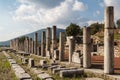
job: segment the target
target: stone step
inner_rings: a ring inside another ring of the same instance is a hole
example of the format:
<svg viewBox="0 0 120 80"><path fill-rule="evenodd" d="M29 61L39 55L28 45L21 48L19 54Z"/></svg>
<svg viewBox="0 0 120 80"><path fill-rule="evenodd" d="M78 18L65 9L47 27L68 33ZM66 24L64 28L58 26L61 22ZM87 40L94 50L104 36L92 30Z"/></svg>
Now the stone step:
<svg viewBox="0 0 120 80"><path fill-rule="evenodd" d="M103 80L105 79L97 78L87 78L84 80Z"/></svg>
<svg viewBox="0 0 120 80"><path fill-rule="evenodd" d="M51 71L54 69L59 68L65 68L67 66L55 65L53 66L51 66L47 69Z"/></svg>
<svg viewBox="0 0 120 80"><path fill-rule="evenodd" d="M43 80L44 80L48 79L53 80L53 77L46 73L41 73L43 74L39 74L38 77Z"/></svg>
<svg viewBox="0 0 120 80"><path fill-rule="evenodd" d="M43 71L39 70L36 68L31 68L31 69L34 73L38 75L39 74L46 73Z"/></svg>
<svg viewBox="0 0 120 80"><path fill-rule="evenodd" d="M60 77L69 77L80 76L84 74L84 70L82 69L76 69L74 70L64 70L60 71Z"/></svg>
<svg viewBox="0 0 120 80"><path fill-rule="evenodd" d="M69 70L78 69L76 67L73 67L69 68L59 68L53 69L52 73L54 74L58 73L63 70Z"/></svg>
<svg viewBox="0 0 120 80"><path fill-rule="evenodd" d="M17 78L20 80L22 80L31 79L30 75L27 73L20 73L22 74L16 73Z"/></svg>
<svg viewBox="0 0 120 80"><path fill-rule="evenodd" d="M25 71L21 66L17 64L15 60L11 58L9 58L11 59L7 58L9 62L11 65L11 67L15 73L16 77L20 80L32 80L30 75L27 73ZM6 57L10 56L5 52L3 52Z"/></svg>

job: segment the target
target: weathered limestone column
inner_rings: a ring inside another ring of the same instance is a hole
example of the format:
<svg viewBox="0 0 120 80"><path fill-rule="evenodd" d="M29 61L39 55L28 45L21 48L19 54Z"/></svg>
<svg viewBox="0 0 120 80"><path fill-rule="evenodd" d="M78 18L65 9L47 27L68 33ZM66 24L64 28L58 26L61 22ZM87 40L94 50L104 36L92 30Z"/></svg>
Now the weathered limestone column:
<svg viewBox="0 0 120 80"><path fill-rule="evenodd" d="M90 28L84 27L83 30L83 67L86 68L90 68L91 66L91 43L90 32Z"/></svg>
<svg viewBox="0 0 120 80"><path fill-rule="evenodd" d="M64 32L60 32L59 43L59 61L63 61L64 59L64 47L65 37L65 33Z"/></svg>
<svg viewBox="0 0 120 80"><path fill-rule="evenodd" d="M10 48L14 47L13 46L12 44L13 44L12 40L10 40Z"/></svg>
<svg viewBox="0 0 120 80"><path fill-rule="evenodd" d="M34 52L34 41L32 39L32 42L31 47L32 45L31 50L32 55Z"/></svg>
<svg viewBox="0 0 120 80"><path fill-rule="evenodd" d="M51 39L50 38L51 34L49 26L46 30L46 55L49 50L50 53L50 41Z"/></svg>
<svg viewBox="0 0 120 80"><path fill-rule="evenodd" d="M37 54L37 50L38 38L38 33L35 33L34 38L34 42L35 40L34 45L34 54L38 55Z"/></svg>
<svg viewBox="0 0 120 80"><path fill-rule="evenodd" d="M16 40L16 50L18 50L18 45L19 47L18 42L19 41L17 37Z"/></svg>
<svg viewBox="0 0 120 80"><path fill-rule="evenodd" d="M28 53L29 49L28 51L29 47L29 40L27 36L25 39L25 52Z"/></svg>
<svg viewBox="0 0 120 80"><path fill-rule="evenodd" d="M114 8L111 6L110 6L106 8L105 13L105 23L104 32L105 30L104 35L104 73L109 74L115 73L114 72Z"/></svg>
<svg viewBox="0 0 120 80"><path fill-rule="evenodd" d="M29 53L33 52L32 51L32 38L30 38L29 43Z"/></svg>
<svg viewBox="0 0 120 80"><path fill-rule="evenodd" d="M25 52L27 52L27 47L26 43L27 41L27 37L25 37L25 43L24 41L25 48Z"/></svg>
<svg viewBox="0 0 120 80"><path fill-rule="evenodd" d="M51 51L52 55L53 56L54 51L56 48L56 26L53 26L52 29L52 53Z"/></svg>
<svg viewBox="0 0 120 80"><path fill-rule="evenodd" d="M41 56L44 57L46 56L45 51L45 31L42 32L41 45Z"/></svg>
<svg viewBox="0 0 120 80"><path fill-rule="evenodd" d="M41 54L41 46L38 46L37 49L37 55L40 56Z"/></svg>
<svg viewBox="0 0 120 80"><path fill-rule="evenodd" d="M74 46L75 42L74 44L74 38L69 38L69 63L73 62L72 61L72 57L74 50Z"/></svg>

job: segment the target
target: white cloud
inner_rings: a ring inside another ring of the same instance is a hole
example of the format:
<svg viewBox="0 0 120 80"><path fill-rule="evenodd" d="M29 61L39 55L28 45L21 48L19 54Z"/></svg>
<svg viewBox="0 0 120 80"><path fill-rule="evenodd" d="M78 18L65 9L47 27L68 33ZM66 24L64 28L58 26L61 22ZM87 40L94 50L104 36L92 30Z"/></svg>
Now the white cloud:
<svg viewBox="0 0 120 80"><path fill-rule="evenodd" d="M96 12L97 15L100 15L100 11L98 9Z"/></svg>
<svg viewBox="0 0 120 80"><path fill-rule="evenodd" d="M96 17L100 15L100 11L98 10L96 10L93 14L94 17Z"/></svg>
<svg viewBox="0 0 120 80"><path fill-rule="evenodd" d="M77 1L79 0L75 0L75 2L73 6L73 10L79 11L83 11L87 9L87 5L86 5L82 2Z"/></svg>
<svg viewBox="0 0 120 80"><path fill-rule="evenodd" d="M104 0L105 5L108 6L114 6L115 14L115 20L119 19L120 17L119 13L120 15L120 0Z"/></svg>
<svg viewBox="0 0 120 80"><path fill-rule="evenodd" d="M1 39L0 40L1 41L6 41L17 37L21 35L27 34L29 31L28 29L25 29L21 31L18 30L13 32L5 33L3 34L5 35L0 34Z"/></svg>
<svg viewBox="0 0 120 80"><path fill-rule="evenodd" d="M84 4L84 3L77 0L65 0L63 1L58 5L51 8L42 7L38 7L37 3L32 4L33 0L19 0L21 4L16 10L15 13L14 20L19 21L27 22L28 23L32 25L41 26L50 26L55 24L59 26L60 25L67 25L72 22L79 23L83 19L85 18L81 18L80 12L86 10L87 6L87 5ZM40 4L40 1L38 0L35 0L36 2L39 1ZM52 5L52 2L51 3Z"/></svg>
<svg viewBox="0 0 120 80"><path fill-rule="evenodd" d="M105 5L105 3L104 2L101 2L100 1L99 6L104 7Z"/></svg>
<svg viewBox="0 0 120 80"><path fill-rule="evenodd" d="M90 20L87 22L89 27L91 24L99 22L100 23L104 23L104 21L96 20Z"/></svg>

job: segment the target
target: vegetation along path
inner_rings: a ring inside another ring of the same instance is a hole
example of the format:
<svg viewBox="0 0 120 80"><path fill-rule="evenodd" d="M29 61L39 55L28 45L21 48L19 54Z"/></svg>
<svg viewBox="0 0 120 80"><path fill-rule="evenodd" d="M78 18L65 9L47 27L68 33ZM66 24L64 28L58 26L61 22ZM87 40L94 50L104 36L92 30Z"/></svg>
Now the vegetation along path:
<svg viewBox="0 0 120 80"><path fill-rule="evenodd" d="M15 75L11 68L11 67L5 56L1 51L0 54L0 80L17 80L16 76Z"/></svg>

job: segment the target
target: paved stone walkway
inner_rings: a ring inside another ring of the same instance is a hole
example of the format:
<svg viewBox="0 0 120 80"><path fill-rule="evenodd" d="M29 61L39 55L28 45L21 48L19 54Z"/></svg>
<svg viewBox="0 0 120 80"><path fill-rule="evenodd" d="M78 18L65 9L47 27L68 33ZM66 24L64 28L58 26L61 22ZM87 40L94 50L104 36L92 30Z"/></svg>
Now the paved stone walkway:
<svg viewBox="0 0 120 80"><path fill-rule="evenodd" d="M7 59L9 62L12 68L15 73L16 77L20 80L32 80L30 75L27 73L25 71L21 66L17 64L15 60L10 57L5 51L3 51L4 55L8 58Z"/></svg>

